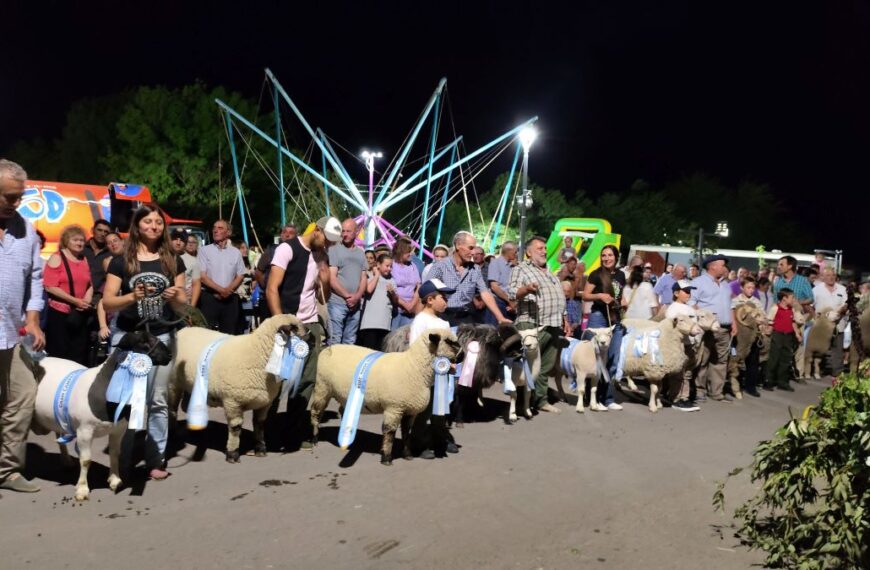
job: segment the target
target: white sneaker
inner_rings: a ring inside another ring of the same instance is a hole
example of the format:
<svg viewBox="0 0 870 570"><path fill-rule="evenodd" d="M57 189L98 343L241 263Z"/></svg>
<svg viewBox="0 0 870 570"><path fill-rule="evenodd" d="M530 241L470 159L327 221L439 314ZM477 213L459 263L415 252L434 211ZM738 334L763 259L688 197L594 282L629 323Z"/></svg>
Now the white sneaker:
<svg viewBox="0 0 870 570"><path fill-rule="evenodd" d="M618 404L614 402L606 406L608 410L615 411L623 410L623 407L619 404Z"/></svg>

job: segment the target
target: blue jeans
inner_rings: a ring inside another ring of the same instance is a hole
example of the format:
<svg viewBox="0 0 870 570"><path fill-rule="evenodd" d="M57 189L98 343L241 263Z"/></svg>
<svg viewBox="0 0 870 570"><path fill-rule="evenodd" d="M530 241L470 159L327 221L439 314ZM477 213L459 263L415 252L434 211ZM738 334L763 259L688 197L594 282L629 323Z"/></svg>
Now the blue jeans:
<svg viewBox="0 0 870 570"><path fill-rule="evenodd" d="M330 333L329 344L332 346L339 344L355 344L361 316L360 305L358 304L355 308L351 309L342 301L342 303L328 303L327 307L330 321Z"/></svg>
<svg viewBox="0 0 870 570"><path fill-rule="evenodd" d="M608 349L607 362L607 367L612 380L615 378L623 334L625 329L621 324L616 324L613 330L610 344ZM607 405L614 403L613 387L613 383L601 378L598 385L597 395L598 399L602 404ZM605 328L609 326L607 316L600 312L594 311L589 315L587 328ZM584 338L592 338L592 333L584 333Z"/></svg>
<svg viewBox="0 0 870 570"><path fill-rule="evenodd" d="M148 376L147 394L146 398L147 406L147 435L145 445L145 461L147 469L161 468L165 461L165 454L168 438L169 421L168 408L168 386L171 372L174 362L164 366L153 366ZM123 437L121 455L129 459L131 454L135 432L128 430ZM175 333L165 333L157 337L169 347L173 354L173 362L175 353ZM110 349L112 352L125 331L119 331L113 335Z"/></svg>
<svg viewBox="0 0 870 570"><path fill-rule="evenodd" d="M406 325L410 325L413 321L413 317L406 314L399 310L394 315L391 322L391 330L394 331L401 327Z"/></svg>

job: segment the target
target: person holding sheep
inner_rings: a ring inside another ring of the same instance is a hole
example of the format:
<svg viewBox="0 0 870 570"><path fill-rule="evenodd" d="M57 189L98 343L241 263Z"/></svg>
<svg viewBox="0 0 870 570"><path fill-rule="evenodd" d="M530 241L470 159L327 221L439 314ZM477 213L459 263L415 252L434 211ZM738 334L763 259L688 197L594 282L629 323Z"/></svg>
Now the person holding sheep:
<svg viewBox="0 0 870 570"><path fill-rule="evenodd" d="M175 311L181 312L186 306L184 262L173 250L165 221L159 208L153 204L145 204L134 212L123 254L113 258L108 267L103 299L106 311L119 313L116 324L121 334L144 329L155 336L174 352L174 329ZM148 377L147 432L145 461L151 479L162 480L170 475L165 469L165 452L168 436L168 383L171 370L169 366L153 366ZM122 447L127 451L132 444L132 432L127 432ZM117 344L117 339L113 339L113 345Z"/></svg>
<svg viewBox="0 0 870 570"><path fill-rule="evenodd" d="M766 389L771 390L775 387L781 390L793 392L794 388L789 384L792 364L796 347L803 339L795 319L793 306L796 302L795 294L789 288L782 288L777 293L778 303L769 311L768 320L772 322L771 344L768 365L768 375Z"/></svg>
<svg viewBox="0 0 870 570"><path fill-rule="evenodd" d="M669 398L673 403L672 408L678 411L689 412L699 411L700 409L692 399L692 389L697 371L696 358L701 339L696 340L691 337L686 337L684 344L684 349L688 358L688 364L681 375L672 378L668 388ZM665 319L674 319L683 314L697 321L697 314L694 308L688 304L691 297L691 292L695 289L688 280L682 279L672 283L672 302L668 304L665 313Z"/></svg>
<svg viewBox="0 0 870 570"><path fill-rule="evenodd" d="M318 359L326 334L325 325L319 317L317 305L317 294L319 290L323 303L328 301L330 274L328 266L318 263L316 258L326 252L328 246L341 240L342 225L335 217L321 217L312 231L285 241L276 248L271 263L266 290L266 297L271 315L294 314L304 324L310 337L311 351L306 359L295 397L288 398L287 414L296 429L300 444L306 448L310 447L307 431L310 425L305 412L314 386ZM277 399L273 405L273 410L277 409Z"/></svg>
<svg viewBox="0 0 870 570"><path fill-rule="evenodd" d="M533 405L538 411L559 413L559 409L548 402L548 379L559 357L561 337L571 335L571 327L567 318L565 295L557 278L547 269L547 257L546 238L535 236L526 242L524 250L529 259L521 263L512 271L509 292L511 301L517 301L517 311L516 328L521 332L530 331L537 336L540 364L540 371L535 379L535 392Z"/></svg>
<svg viewBox="0 0 870 570"><path fill-rule="evenodd" d="M607 358L608 370L611 378L615 378L622 341L625 330L621 323L621 314L620 310L622 294L626 284L625 273L617 269L617 262L619 258L619 249L613 245L606 245L600 253L600 267L590 274L582 295L583 300L592 303L587 325L587 328L604 328L613 326L613 330ZM599 401L607 410L618 411L623 409L621 405L615 402L612 383L602 379L597 394Z"/></svg>
<svg viewBox="0 0 870 570"><path fill-rule="evenodd" d="M706 257L702 264L706 272L693 280L691 285L695 287L690 303L697 309L705 309L716 315L721 326L720 330L708 331L705 335L705 341L710 352L708 361L702 366L698 376L697 389L697 401L705 401L708 397L719 402L731 402L732 398L723 393L725 383L732 336L736 333L736 325L732 325L731 308L731 290L728 282L725 278L728 273L728 258L719 254Z"/></svg>

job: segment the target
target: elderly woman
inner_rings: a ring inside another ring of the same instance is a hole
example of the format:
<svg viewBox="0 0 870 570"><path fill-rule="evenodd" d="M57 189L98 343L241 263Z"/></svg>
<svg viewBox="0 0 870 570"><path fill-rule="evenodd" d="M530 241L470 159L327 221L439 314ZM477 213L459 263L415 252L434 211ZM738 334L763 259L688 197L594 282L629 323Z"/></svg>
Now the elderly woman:
<svg viewBox="0 0 870 570"><path fill-rule="evenodd" d="M51 255L47 261L44 273L44 285L49 297L46 334L46 351L52 356L72 360L86 366L88 345L87 322L92 315L92 305L93 291L89 266L84 254L86 239L83 227L76 225L69 225L61 231L59 251Z"/></svg>

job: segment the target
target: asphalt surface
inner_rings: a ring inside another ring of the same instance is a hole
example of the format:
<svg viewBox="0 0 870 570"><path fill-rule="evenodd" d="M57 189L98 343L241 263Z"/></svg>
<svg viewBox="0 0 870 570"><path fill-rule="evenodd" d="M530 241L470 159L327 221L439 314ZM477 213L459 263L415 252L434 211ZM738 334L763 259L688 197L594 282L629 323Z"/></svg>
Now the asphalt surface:
<svg viewBox="0 0 870 570"><path fill-rule="evenodd" d="M379 465L380 416L363 416L355 445L345 454L336 446L337 414L329 415L316 450L243 457L239 465L224 462L226 428L221 410L212 410L212 423L205 434L190 436L169 463L172 476L163 482L145 481L141 467L115 496L106 485L108 459L101 443L90 472L91 499L78 505L73 499L78 467L64 468L52 436L33 436L28 451L28 472L43 488L33 496L0 491L0 568L419 568L553 568L736 569L759 564L764 556L738 544L730 515L714 512L710 502L717 482L733 467L749 463L755 443L768 437L794 413L815 402L825 384L811 381L793 393L764 392L762 397L728 404L709 402L696 414L667 409L651 415L642 397L626 403L622 412L576 414L569 404L558 404L562 414L545 414L507 426L499 415L507 403L498 386L488 391L483 421L452 429L462 451L443 460L395 460L391 468ZM726 488L726 507L730 513L754 488L743 474ZM252 445L249 417L242 447Z"/></svg>

